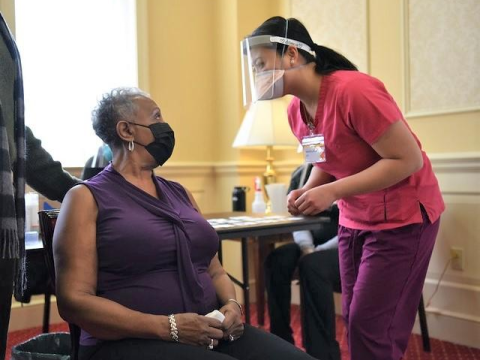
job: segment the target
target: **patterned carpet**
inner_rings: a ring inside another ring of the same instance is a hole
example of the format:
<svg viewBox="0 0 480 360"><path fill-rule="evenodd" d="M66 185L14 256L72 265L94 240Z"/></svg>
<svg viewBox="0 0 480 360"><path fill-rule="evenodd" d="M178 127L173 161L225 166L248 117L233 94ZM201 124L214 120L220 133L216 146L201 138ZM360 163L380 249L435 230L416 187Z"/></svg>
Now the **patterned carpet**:
<svg viewBox="0 0 480 360"><path fill-rule="evenodd" d="M471 348L435 339L431 339L431 344L432 350L430 354L423 351L421 336L412 334L410 338L406 354L403 360L480 360L480 349ZM13 332L9 334L7 354L6 360L10 360L11 347L28 339L40 333L42 328L38 327L25 330ZM346 334L345 328L341 318L337 316L337 336L342 352L342 360L349 360L349 355L347 347ZM299 307L294 305L292 308L292 326L295 332L294 337L297 346L301 347L301 337L300 314ZM68 326L64 323L52 325L51 332L64 331L68 331ZM256 308L252 305L251 312L252 324L256 326ZM268 330L269 324L268 313L265 313L265 329Z"/></svg>

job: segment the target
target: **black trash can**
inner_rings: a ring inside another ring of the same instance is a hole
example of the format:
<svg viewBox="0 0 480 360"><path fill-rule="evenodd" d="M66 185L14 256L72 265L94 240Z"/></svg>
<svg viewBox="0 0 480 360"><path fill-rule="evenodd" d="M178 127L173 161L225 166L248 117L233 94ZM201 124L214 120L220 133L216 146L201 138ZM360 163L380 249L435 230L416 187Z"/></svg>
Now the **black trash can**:
<svg viewBox="0 0 480 360"><path fill-rule="evenodd" d="M70 360L71 343L70 342L70 334L65 332L53 333L41 334L15 346L12 349L11 356L11 360Z"/></svg>

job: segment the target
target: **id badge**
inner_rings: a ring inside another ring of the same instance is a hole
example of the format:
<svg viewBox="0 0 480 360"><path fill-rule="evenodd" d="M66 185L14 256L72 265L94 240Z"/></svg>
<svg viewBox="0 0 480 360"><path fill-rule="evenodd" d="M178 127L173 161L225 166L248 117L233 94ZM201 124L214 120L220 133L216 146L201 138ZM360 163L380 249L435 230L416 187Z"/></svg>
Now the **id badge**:
<svg viewBox="0 0 480 360"><path fill-rule="evenodd" d="M303 137L302 141L302 145L306 163L312 163L310 164L318 163L326 161L325 149L324 136L321 134L312 135Z"/></svg>

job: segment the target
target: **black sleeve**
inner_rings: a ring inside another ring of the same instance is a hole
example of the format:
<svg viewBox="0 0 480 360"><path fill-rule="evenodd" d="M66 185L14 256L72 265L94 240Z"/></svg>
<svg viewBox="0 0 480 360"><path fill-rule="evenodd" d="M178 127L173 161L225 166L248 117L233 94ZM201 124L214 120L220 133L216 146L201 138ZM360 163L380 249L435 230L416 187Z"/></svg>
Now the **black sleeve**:
<svg viewBox="0 0 480 360"><path fill-rule="evenodd" d="M301 188L307 181L309 177L313 167L311 164L302 164L293 171L287 193L291 192L293 190ZM305 174L303 173L306 172ZM306 176L301 176L304 175Z"/></svg>
<svg viewBox="0 0 480 360"><path fill-rule="evenodd" d="M300 186L300 180L303 168L303 165L301 165L294 170L291 176L289 187L287 193L288 193L299 188Z"/></svg>
<svg viewBox="0 0 480 360"><path fill-rule="evenodd" d="M41 141L35 138L30 128L26 127L26 183L41 194L52 200L62 201L65 195L69 189L81 181L81 180L64 171L60 162L54 161L50 154L41 146Z"/></svg>
<svg viewBox="0 0 480 360"><path fill-rule="evenodd" d="M314 240L314 245L316 246L322 244L326 242L338 234L339 218L339 211L338 207L335 203L330 209L325 211L323 215L330 216L331 222L324 224L320 230L313 230L312 233Z"/></svg>

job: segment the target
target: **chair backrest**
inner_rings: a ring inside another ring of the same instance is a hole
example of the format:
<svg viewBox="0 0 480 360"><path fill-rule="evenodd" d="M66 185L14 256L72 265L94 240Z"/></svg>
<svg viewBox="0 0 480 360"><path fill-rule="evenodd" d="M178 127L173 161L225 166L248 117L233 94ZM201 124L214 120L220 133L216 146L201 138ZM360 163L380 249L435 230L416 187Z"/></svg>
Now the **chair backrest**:
<svg viewBox="0 0 480 360"><path fill-rule="evenodd" d="M39 211L39 220L42 242L43 243L45 260L51 281L51 282L55 288L55 270L53 252L53 235L59 211L57 208L52 210ZM70 334L71 338L71 360L78 360L78 356L80 333L80 329L76 324L69 323Z"/></svg>

